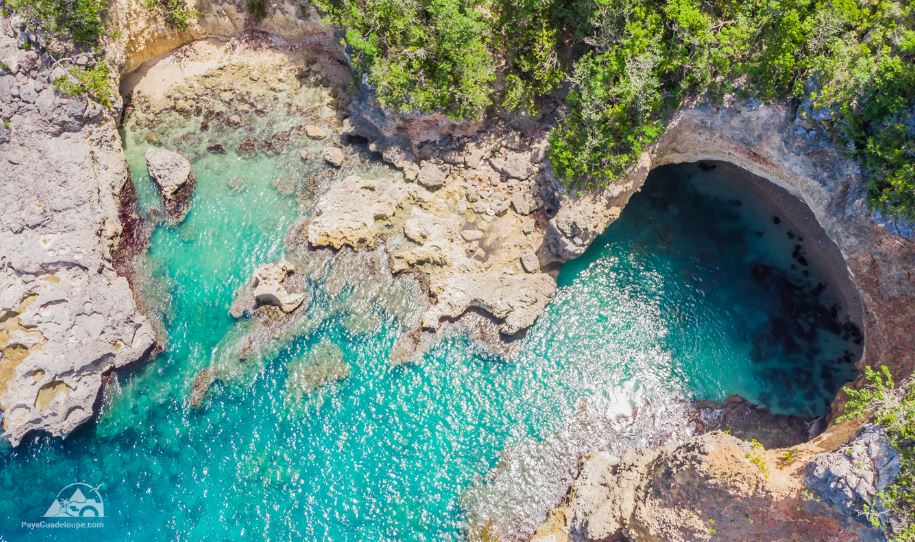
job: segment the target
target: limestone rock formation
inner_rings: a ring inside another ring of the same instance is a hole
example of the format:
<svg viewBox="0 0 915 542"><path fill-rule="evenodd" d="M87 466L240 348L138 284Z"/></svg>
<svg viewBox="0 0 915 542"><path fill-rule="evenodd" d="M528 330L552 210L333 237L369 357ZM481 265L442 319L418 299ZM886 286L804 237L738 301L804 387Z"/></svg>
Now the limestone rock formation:
<svg viewBox="0 0 915 542"><path fill-rule="evenodd" d="M383 243L390 257L390 269L395 273L418 273L430 298L430 306L421 319L421 328L432 333L447 323L471 317L476 323L467 326L477 338L504 354L511 339L534 323L556 291L555 276L542 271L538 252L544 243L544 232L538 225L537 202L543 199L539 192L541 185L529 178L504 180L483 158L497 152L512 174L532 176L539 166L530 163L531 156L504 150L497 140L468 145L461 150L449 149L416 165L411 151L391 146L382 151L384 158L406 173L412 164L417 170L417 183L407 182L405 176L391 175L382 179L365 179L351 176L333 184L318 202L316 215L307 226L309 246L368 248ZM428 346L429 336L413 328L399 343L392 357L401 362ZM472 156L476 167L467 167L465 156ZM521 203L512 209L512 196ZM494 333L478 332L488 326ZM487 315L481 321L476 312Z"/></svg>
<svg viewBox="0 0 915 542"><path fill-rule="evenodd" d="M445 181L445 174L436 164L426 163L420 169L418 173L417 180L420 184L428 188L433 189L437 188L443 185Z"/></svg>
<svg viewBox="0 0 915 542"><path fill-rule="evenodd" d="M807 469L807 486L825 501L837 507L853 517L859 514L866 504L873 505L875 495L889 484L900 471L899 455L884 437L882 429L873 425L865 425L848 444L833 452L818 457L810 463Z"/></svg>
<svg viewBox="0 0 915 542"><path fill-rule="evenodd" d="M193 190L195 179L190 162L182 155L173 151L156 147L150 147L145 154L145 158L150 176L157 185L164 200L166 211L173 222L180 222L186 215Z"/></svg>
<svg viewBox="0 0 915 542"><path fill-rule="evenodd" d="M782 475L770 456L762 449L723 433L711 433L688 439L682 444L651 450L631 450L619 458L598 451L583 458L580 472L563 504L552 511L532 539L539 542L599 541L625 538L632 541L767 540L809 539L838 541L849 540L881 540L881 534L861 522L854 521L825 503L805 497L795 479Z"/></svg>
<svg viewBox="0 0 915 542"><path fill-rule="evenodd" d="M338 249L345 245L356 248L374 246L381 234L381 227L375 221L388 219L393 216L397 208L407 196L407 192L403 185L387 179L364 179L357 176L350 176L331 186L330 190L321 197L317 205L317 215L310 224L308 230L308 241L313 246L319 247L328 246Z"/></svg>
<svg viewBox="0 0 915 542"><path fill-rule="evenodd" d="M295 269L289 262L284 262L266 264L257 268L250 279L236 294L229 311L231 316L238 318L250 313L262 306L275 306L284 312L289 313L299 308L308 297L304 292L290 292L287 286L287 278L295 273Z"/></svg>
<svg viewBox="0 0 915 542"><path fill-rule="evenodd" d="M51 85L50 63L34 51L18 48L14 18L4 17L0 19L0 61L9 68L0 78L0 87L18 90L4 94L0 104L0 117L9 121L0 139L0 307L0 400L4 435L15 446L30 431L43 431L63 437L93 416L93 407L107 373L147 355L154 343L153 332L145 317L138 311L127 281L116 272L112 252L121 239L122 229L118 214L118 196L129 179L114 118L86 98L60 96Z"/></svg>

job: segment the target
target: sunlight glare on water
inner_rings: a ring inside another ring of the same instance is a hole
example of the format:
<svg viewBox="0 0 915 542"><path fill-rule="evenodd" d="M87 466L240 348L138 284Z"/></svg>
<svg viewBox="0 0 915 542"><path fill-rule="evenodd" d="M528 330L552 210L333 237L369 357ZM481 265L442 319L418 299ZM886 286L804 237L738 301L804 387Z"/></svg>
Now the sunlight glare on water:
<svg viewBox="0 0 915 542"><path fill-rule="evenodd" d="M0 485L11 498L0 500L0 532L6 540L55 539L54 530L20 530L19 521L37 521L59 489L75 480L101 486L106 500L105 540L456 540L462 538L468 507L505 518L524 529L536 524L538 507L551 505L574 458L591 447L644 444L660 439L678 422L677 405L692 398L723 399L734 392L786 414L821 415L838 387L854 374L843 353L856 347L828 324L796 330L792 322L823 322L832 299L809 291L818 279L793 272L767 216L707 188L711 177L690 165L658 173L584 256L562 268L557 296L526 337L521 353L511 362L488 357L466 339L450 339L435 346L420 364L394 367L385 360L400 331L393 316L384 314L370 332L354 332L316 284L311 312L318 320L241 378L215 384L201 409L187 407L192 380L207 365L223 339L240 325L226 314L234 292L258 265L281 258L285 233L306 207L275 189L273 180L302 166L287 157L241 158L232 153L196 157L197 186L189 216L177 227L158 226L140 263L143 296L162 320L170 338L166 350L151 363L120 375L98 421L63 441L42 437L0 455ZM288 371L316 345L330 342L341 350L350 375L290 402ZM145 215L149 216L158 201L142 161L145 143L136 141L127 130L126 151ZM71 539L98 539L99 533L67 532ZM771 323L790 312L787 330ZM497 464L503 470L485 478Z"/></svg>

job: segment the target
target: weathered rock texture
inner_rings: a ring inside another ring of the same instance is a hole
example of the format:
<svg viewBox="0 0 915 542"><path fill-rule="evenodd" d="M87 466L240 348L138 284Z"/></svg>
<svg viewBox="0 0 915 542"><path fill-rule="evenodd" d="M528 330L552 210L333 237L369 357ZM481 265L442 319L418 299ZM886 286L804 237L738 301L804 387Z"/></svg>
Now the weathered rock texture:
<svg viewBox="0 0 915 542"><path fill-rule="evenodd" d="M65 436L91 416L105 373L145 356L156 342L152 329L135 304L128 282L116 272L111 252L123 241L136 242L133 230L122 234L118 200L128 176L114 113L84 98L60 96L52 87L50 81L66 72L67 63L57 63L49 55L19 47L18 20L13 16L0 18L0 60L6 68L0 70L0 179L4 211L0 223L0 381L0 402L5 436L15 445L32 429ZM333 43L332 30L321 25L316 14L292 1L267 4L267 16L258 23L247 12L244 0L197 2L199 16L186 31L176 30L143 2L115 1L110 8L114 39L105 46L105 57L115 72L126 73L150 59L190 41L210 37L229 37L244 30L259 29L317 45ZM75 55L68 62L88 62L88 55Z"/></svg>
<svg viewBox="0 0 915 542"><path fill-rule="evenodd" d="M50 86L52 59L17 47L17 36L10 18L0 19L0 61L10 69L0 73L1 117L9 122L0 132L0 258L0 401L5 436L15 445L31 430L43 430L62 437L90 418L105 374L149 353L154 341L152 329L136 308L128 283L114 269L111 252L122 233L116 198L128 178L114 117L83 97L62 97Z"/></svg>
<svg viewBox="0 0 915 542"><path fill-rule="evenodd" d="M161 148L151 147L145 152L145 158L150 176L159 188L165 204L166 211L173 222L180 222L187 213L194 185L195 179L190 162L179 153Z"/></svg>
<svg viewBox="0 0 915 542"><path fill-rule="evenodd" d="M246 0L197 0L193 6L197 12L197 19L191 20L185 30L168 23L163 13L149 7L147 3L128 0L115 0L109 8L113 26L118 30L116 41L108 50L114 64L120 67L121 73L128 73L138 69L143 63L193 41L209 38L226 39L240 34L247 30L260 30L289 39L322 42L331 37L333 30L320 24L320 19L312 7L292 0L265 2L266 16L259 20L249 13Z"/></svg>
<svg viewBox="0 0 915 542"><path fill-rule="evenodd" d="M331 186L316 204L317 215L308 223L308 243L312 248L331 247L371 248L382 243L389 254L392 272L418 274L431 303L421 320L421 329L432 333L446 323L461 320L475 337L499 352L509 352L511 339L534 323L556 291L555 270L541 265L553 260L545 245L546 219L553 186L539 174L542 166L542 148L534 156L524 139L507 144L502 133L494 131L462 143L461 148L428 149L417 156L410 150L394 144L380 149L385 160L403 173L393 172L376 179L351 176ZM395 358L410 357L407 352L420 346L420 328L411 330L395 350Z"/></svg>
<svg viewBox="0 0 915 542"><path fill-rule="evenodd" d="M287 262L278 262L264 265L256 269L252 277L247 284L243 286L234 299L229 311L233 317L238 318L246 314L250 314L260 306L275 306L285 313L289 313L299 308L308 297L304 292L290 292L291 284L286 280L295 273L295 268Z"/></svg>
<svg viewBox="0 0 915 542"><path fill-rule="evenodd" d="M882 429L874 425L865 425L848 444L833 452L819 456L807 466L807 485L818 497L842 511L850 517L860 516L866 505L876 506L875 495L887 487L900 471L900 458L898 453L884 437ZM887 521L891 523L897 518L887 517Z"/></svg>
<svg viewBox="0 0 915 542"><path fill-rule="evenodd" d="M551 248L559 255L568 258L580 255L595 237L617 218L632 194L640 188L651 169L664 164L703 161L719 161L731 163L783 189L796 198L780 198L775 203L784 207L809 208L818 224L807 224L812 228L821 227L825 235L820 247L824 253L832 250L825 238L835 243L848 269L842 269L842 262L831 262L826 268L840 288L849 274L863 303L861 314L866 342L861 364L889 364L897 378L907 376L915 369L915 336L911 332L911 323L915 316L915 243L879 227L867 210L860 171L811 126L792 116L787 108L779 106L750 107L737 104L725 108L703 107L686 109L678 113L664 136L641 160L630 175L601 192L565 199L552 222ZM845 295L847 305L855 305L855 291Z"/></svg>
<svg viewBox="0 0 915 542"><path fill-rule="evenodd" d="M759 447L722 433L712 433L687 439L683 444L648 450L631 450L619 458L599 451L583 457L580 473L563 504L550 512L545 523L535 533L533 540L540 542L590 541L624 539L633 541L764 540L882 540L880 533L823 502L802 492L802 486L785 461Z"/></svg>

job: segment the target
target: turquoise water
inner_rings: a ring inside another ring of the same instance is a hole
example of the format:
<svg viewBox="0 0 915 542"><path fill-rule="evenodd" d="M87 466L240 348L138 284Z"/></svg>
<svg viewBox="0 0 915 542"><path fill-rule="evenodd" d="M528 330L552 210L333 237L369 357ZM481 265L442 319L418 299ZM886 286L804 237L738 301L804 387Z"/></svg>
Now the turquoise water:
<svg viewBox="0 0 915 542"><path fill-rule="evenodd" d="M146 298L169 332L168 348L153 362L118 376L117 385L109 387L100 419L63 441L38 437L15 450L0 450L0 532L4 540L57 539L168 540L461 540L467 515L461 496L481 482L507 448L544 438L559 429L582 401L603 398L639 405L696 398L721 399L734 392L786 414L821 415L838 387L852 376L856 337L831 316L830 290L816 292L817 274L798 263L785 227L737 193L728 193L711 173L692 166L657 171L623 214L581 258L563 267L557 297L526 337L521 353L510 362L487 356L465 340L450 339L434 347L420 364L394 367L385 362L399 330L395 317L383 314L371 333L348 332L344 312L327 311L321 320L241 378L215 384L201 409L186 406L192 380L237 325L226 313L233 294L256 266L282 256L284 234L306 206L274 188L275 178L302 166L295 161L260 156L247 160L228 155L194 155L198 183L190 213L182 225L155 229L148 255L138 262ZM99 487L107 505L103 532L22 528L20 521L38 521L62 486L78 481ZM287 366L324 339L338 345L351 369L350 376L291 404L286 389ZM145 215L153 216L156 198L142 163L143 144L127 138L128 157ZM315 306L328 303L320 283L312 283Z"/></svg>

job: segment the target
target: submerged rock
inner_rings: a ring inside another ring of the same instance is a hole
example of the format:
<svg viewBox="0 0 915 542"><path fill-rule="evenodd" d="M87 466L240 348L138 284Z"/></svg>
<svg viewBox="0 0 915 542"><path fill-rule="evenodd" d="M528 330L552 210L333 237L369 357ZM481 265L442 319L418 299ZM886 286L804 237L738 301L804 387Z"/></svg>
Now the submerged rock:
<svg viewBox="0 0 915 542"><path fill-rule="evenodd" d="M323 139L328 136L328 132L322 128L318 126L309 124L311 125L306 125L305 130L306 135L311 139Z"/></svg>
<svg viewBox="0 0 915 542"><path fill-rule="evenodd" d="M197 407L201 405L206 396L210 387L215 381L215 374L210 369L203 369L196 376L192 384L192 391L189 401L190 407Z"/></svg>
<svg viewBox="0 0 915 542"><path fill-rule="evenodd" d="M163 198L167 214L172 222L181 222L187 213L194 186L194 175L189 161L179 153L156 147L151 147L144 153L150 176L159 188Z"/></svg>
<svg viewBox="0 0 915 542"><path fill-rule="evenodd" d="M402 334L395 343L389 355L388 362L393 365L398 365L417 362L422 357L434 341L434 334L429 332L424 332L418 328Z"/></svg>
<svg viewBox="0 0 915 542"><path fill-rule="evenodd" d="M290 400L297 401L312 393L320 387L328 385L344 379L350 375L351 367L346 363L342 350L327 338L322 340L305 356L289 363L289 375L287 379L287 393Z"/></svg>
<svg viewBox="0 0 915 542"><path fill-rule="evenodd" d="M257 146L255 141L251 138L247 138L240 143L237 148L236 151L238 155L244 158L250 158L254 156L257 152Z"/></svg>

